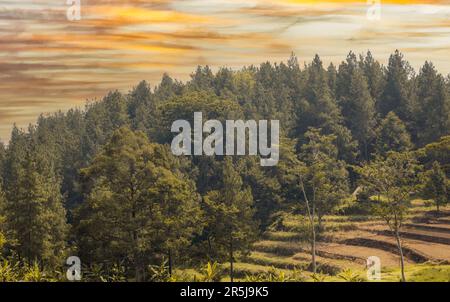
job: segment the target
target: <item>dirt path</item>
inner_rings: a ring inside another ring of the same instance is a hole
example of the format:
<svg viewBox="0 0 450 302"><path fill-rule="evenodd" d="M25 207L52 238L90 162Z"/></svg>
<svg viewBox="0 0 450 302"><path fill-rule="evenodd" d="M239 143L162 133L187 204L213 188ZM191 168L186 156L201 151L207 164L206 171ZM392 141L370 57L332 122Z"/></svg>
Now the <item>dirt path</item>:
<svg viewBox="0 0 450 302"><path fill-rule="evenodd" d="M335 243L320 243L317 250L326 252L331 254L335 254L344 257L353 257L356 261L364 266L368 257L372 256L376 256L380 258L382 267L388 267L397 266L399 263L399 257L393 253L380 249L368 247L351 245L347 245ZM407 259L408 264L413 262Z"/></svg>

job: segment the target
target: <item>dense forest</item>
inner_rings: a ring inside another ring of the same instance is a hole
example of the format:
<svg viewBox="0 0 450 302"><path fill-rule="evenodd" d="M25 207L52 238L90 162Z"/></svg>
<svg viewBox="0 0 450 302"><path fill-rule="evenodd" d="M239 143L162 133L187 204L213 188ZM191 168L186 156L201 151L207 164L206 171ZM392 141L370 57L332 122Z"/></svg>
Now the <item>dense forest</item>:
<svg viewBox="0 0 450 302"><path fill-rule="evenodd" d="M265 63L236 70L221 68L215 73L208 67L198 67L185 84L165 74L159 84L153 87L144 80L127 93L112 91L101 100L87 102L86 107L42 116L25 130L14 126L9 144L0 146L0 281L26 280L31 281L65 280L66 260L69 256L81 257L84 281L167 281L176 279L174 269L181 267L208 267L210 275L215 263L230 263L229 272L233 280L233 261L249 252L252 245L266 229L276 223L280 212L302 213L310 224L311 270L315 272L315 240L321 231L322 217L330 213L343 213L373 204L369 210L383 218L397 238L411 196L421 196L434 202L437 210L448 202L450 166L450 76L441 75L431 62L425 62L417 74L398 50L383 67L371 54L357 55L351 52L339 66L324 66L319 56L301 67L293 54L286 63ZM204 119L281 120L280 161L275 167L261 167L257 156L174 156L170 150L172 122L179 119L192 120L195 112L202 112ZM356 196L355 202L348 204L350 196Z"/></svg>

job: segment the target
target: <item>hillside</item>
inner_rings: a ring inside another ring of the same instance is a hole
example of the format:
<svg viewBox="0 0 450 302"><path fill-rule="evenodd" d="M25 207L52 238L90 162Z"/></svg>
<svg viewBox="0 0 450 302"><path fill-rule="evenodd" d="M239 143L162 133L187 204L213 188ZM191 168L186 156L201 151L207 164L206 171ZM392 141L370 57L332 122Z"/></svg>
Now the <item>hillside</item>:
<svg viewBox="0 0 450 302"><path fill-rule="evenodd" d="M366 259L370 256L380 257L382 269L382 281L399 281L399 258L394 238L390 235L383 221L367 215L350 215L348 216L326 216L324 220L324 230L321 235L317 247L317 261L319 265L319 272L325 275L325 281L345 281L346 274L359 276L366 280ZM406 261L406 274L410 281L450 281L450 207L445 207L437 217L434 209L420 200L415 200L410 214L402 232L403 244ZM286 278L301 271L306 281L312 281L311 272L308 271L311 257L309 244L301 235L301 227L302 215L285 215L281 225L277 226L276 230L265 232L262 240L256 242L250 255L241 259L235 266L236 274L240 276L241 280L248 280L251 275L274 273L276 275L285 274Z"/></svg>

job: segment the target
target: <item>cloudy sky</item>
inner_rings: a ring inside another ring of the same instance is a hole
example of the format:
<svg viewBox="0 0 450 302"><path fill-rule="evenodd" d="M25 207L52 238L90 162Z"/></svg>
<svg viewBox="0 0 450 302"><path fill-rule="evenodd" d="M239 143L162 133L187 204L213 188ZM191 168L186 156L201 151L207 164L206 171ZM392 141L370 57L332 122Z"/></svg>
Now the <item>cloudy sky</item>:
<svg viewBox="0 0 450 302"><path fill-rule="evenodd" d="M325 63L342 61L350 49L359 54L370 49L376 58L385 63L389 54L399 48L417 70L425 60L433 61L441 73L450 74L450 0L437 1L427 0L381 0L381 14L378 21L367 17L368 5L366 1L350 0L307 1L297 0L81 0L81 21L69 21L66 15L67 7L66 0L0 0L0 139L7 142L13 122L22 127L35 120L39 114L83 106L86 100L99 98L112 88L126 92L144 78L155 86L164 72L184 81L197 65L237 67L268 61L286 60L292 51L303 61L309 61L315 53L319 53Z"/></svg>

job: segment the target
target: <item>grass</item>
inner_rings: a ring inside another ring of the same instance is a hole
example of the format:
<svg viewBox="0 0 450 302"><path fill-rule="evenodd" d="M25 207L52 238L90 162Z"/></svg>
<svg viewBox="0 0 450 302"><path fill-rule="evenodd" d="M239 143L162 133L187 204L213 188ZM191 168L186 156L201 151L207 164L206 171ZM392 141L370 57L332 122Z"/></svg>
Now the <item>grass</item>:
<svg viewBox="0 0 450 302"><path fill-rule="evenodd" d="M405 276L407 282L450 282L450 265L423 263L424 264L406 265L405 270ZM396 282L400 281L401 272L399 268L391 268L382 272L382 281L389 282Z"/></svg>
<svg viewBox="0 0 450 302"><path fill-rule="evenodd" d="M291 256L298 252L301 252L305 250L301 242L296 242L292 241L290 242L280 241L264 240L257 242L254 246L254 250L256 251L274 254L282 256Z"/></svg>
<svg viewBox="0 0 450 302"><path fill-rule="evenodd" d="M269 253L259 252L252 252L251 255L246 258L246 262L262 265L270 267L272 266L277 268L286 269L290 269L299 268L306 269L308 263L304 261L300 261L289 257L285 257Z"/></svg>
<svg viewBox="0 0 450 302"><path fill-rule="evenodd" d="M299 241L303 239L301 235L300 236L297 232L283 231L278 231L276 232L266 232L264 237L268 240L275 241Z"/></svg>
<svg viewBox="0 0 450 302"><path fill-rule="evenodd" d="M256 253L254 256L255 259L259 259L263 264L259 264L244 262L238 262L234 264L235 276L235 281L246 281L245 278L248 275L255 275L275 271L278 273L283 273L287 276L291 276L294 271L290 269L276 267L270 264L277 263L283 265L290 263L288 258L276 257L274 259L263 253ZM446 265L427 263L422 264L406 265L405 272L407 282L450 282L450 265ZM392 267L383 269L381 282L400 282L400 269ZM325 282L345 282L345 279L340 274L334 275L322 275ZM351 269L351 274L356 275L367 282L366 275L366 270ZM192 276L193 281L195 275L199 281L201 274L193 269L183 270L183 274ZM309 282L313 282L314 280L310 272L303 270L301 274L307 278L303 281ZM228 273L229 265L225 264L223 267L225 271L221 281L229 281L229 277Z"/></svg>

